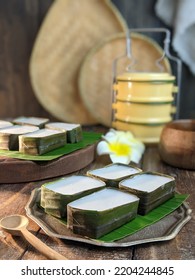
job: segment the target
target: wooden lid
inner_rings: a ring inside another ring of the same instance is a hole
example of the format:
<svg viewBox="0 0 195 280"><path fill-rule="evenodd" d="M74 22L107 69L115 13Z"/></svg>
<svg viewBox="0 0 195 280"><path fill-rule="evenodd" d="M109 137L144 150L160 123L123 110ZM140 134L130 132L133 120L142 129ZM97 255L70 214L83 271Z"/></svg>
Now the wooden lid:
<svg viewBox="0 0 195 280"><path fill-rule="evenodd" d="M80 97L77 83L77 79L80 66L85 56L90 49L101 40L112 34L126 30L126 24L122 17L117 10L109 0L84 0L80 1L62 0L55 0L42 24L33 48L30 60L30 75L32 87L37 98L44 108L52 115L58 119L63 121L75 123L88 124L96 123L95 119L88 111Z"/></svg>
<svg viewBox="0 0 195 280"><path fill-rule="evenodd" d="M96 45L88 54L83 62L80 72L79 79L79 88L82 99L89 111L97 121L97 122L107 126L111 126L112 85L113 75L113 60L126 53L126 37L124 33L119 33L112 36ZM144 35L133 33L131 36L131 45L133 57L135 58L136 62L135 66L137 71L142 71L157 72L159 70L155 62L163 55L163 50L155 41ZM118 73L123 73L126 67L129 63L126 56L125 58L118 61ZM164 67L164 71L170 73L171 69L170 64L166 57L162 62L162 66Z"/></svg>

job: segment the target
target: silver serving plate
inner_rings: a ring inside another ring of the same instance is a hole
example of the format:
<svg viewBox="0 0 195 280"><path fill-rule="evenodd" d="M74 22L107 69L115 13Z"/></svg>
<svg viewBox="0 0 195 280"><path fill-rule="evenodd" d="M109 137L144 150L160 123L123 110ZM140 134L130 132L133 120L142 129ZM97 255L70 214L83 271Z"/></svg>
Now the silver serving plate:
<svg viewBox="0 0 195 280"><path fill-rule="evenodd" d="M108 247L126 247L141 244L152 242L163 241L169 240L174 238L179 232L182 228L191 218L191 210L185 202L178 208L170 214L165 217L159 221L133 234L114 242L105 242L74 234L71 230L67 228L65 224L62 224L58 219L47 214L39 206L41 190L42 189L38 188L32 191L30 198L25 208L27 216L39 225L48 236L55 237L68 240L81 242L99 246Z"/></svg>

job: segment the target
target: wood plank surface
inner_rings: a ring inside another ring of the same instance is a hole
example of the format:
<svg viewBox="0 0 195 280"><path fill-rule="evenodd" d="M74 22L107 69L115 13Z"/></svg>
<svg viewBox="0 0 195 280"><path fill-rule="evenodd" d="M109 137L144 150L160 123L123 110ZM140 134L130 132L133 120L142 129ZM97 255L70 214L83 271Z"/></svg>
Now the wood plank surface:
<svg viewBox="0 0 195 280"><path fill-rule="evenodd" d="M29 61L34 42L41 23L48 9L53 1L49 0L43 1L35 0L16 0L6 1L0 0L0 35L1 39L0 50L0 118L15 117L22 115L33 116L44 116L48 117L49 115L38 102L33 92L29 77Z"/></svg>
<svg viewBox="0 0 195 280"><path fill-rule="evenodd" d="M35 39L45 15L54 0L10 0L8 1L0 0L0 35L1 39L0 50L0 119L17 117L20 115L46 117L52 120L55 120L38 102L33 92L29 77L29 60ZM186 259L188 260L195 259L195 239L194 235L195 229L195 172L176 168L167 165L162 162L159 156L157 146L149 146L146 151L141 166L144 170L156 171L171 175L176 179L177 186L177 190L182 193L187 193L191 196L187 200L192 211L192 219L182 228L177 237L170 241L139 245L127 248L106 248L93 246L52 238L46 235L37 224L30 220L28 229L39 238L52 248L70 259L118 259L123 260L140 259ZM16 213L21 214L25 214L25 206L33 189L40 186L46 180L33 182L5 184L0 181L0 218ZM130 28L143 27L167 27L154 15L154 8L155 0L130 0L126 0L120 1L116 0L112 0L127 21ZM0 229L0 260L25 260L29 259L36 260L46 259L20 237L13 237ZM195 107L194 96L195 80L186 65L183 64L181 98L181 118L195 118ZM108 156L102 156L85 168L78 172L85 173L87 169L91 169L100 167L110 163ZM161 43L162 37L156 37L157 41Z"/></svg>
<svg viewBox="0 0 195 280"><path fill-rule="evenodd" d="M31 220L28 229L45 243L68 258L71 259L132 259L132 248L120 249L113 249L94 246L89 246L89 245L76 242L66 241L54 238L49 237L33 222ZM4 216L13 214L14 213L21 214L25 214L24 208L29 198L31 191L35 188L40 187L43 182L49 181L47 180L37 182L24 184L5 184L0 186L0 219ZM25 243L21 237L12 237L8 234L0 230L0 259L46 259L45 257L41 255L30 246ZM91 164L87 167L79 172L80 173L85 174L88 169L99 167L110 162L107 157L102 157L99 161Z"/></svg>
<svg viewBox="0 0 195 280"><path fill-rule="evenodd" d="M30 219L29 230L49 246L69 259L80 260L116 259L121 260L132 260L130 259L140 260L179 259L177 260L191 259L195 259L195 240L194 236L195 226L194 212L195 208L195 172L171 167L163 163L159 156L157 146L148 146L145 152L141 166L143 170L156 171L174 176L177 186L177 192L186 193L190 195L187 201L192 211L192 219L184 226L176 237L169 241L156 242L123 248L108 248L71 241L63 240L47 236L40 228L37 224ZM41 186L42 183L48 181L47 180L28 183L14 184L0 184L0 218L16 213L25 215L25 206L29 199L32 190ZM20 237L14 237L0 229L0 260L29 259L36 260L47 259L40 254ZM100 156L91 164L76 173L85 174L87 170L101 167L110 163L109 156Z"/></svg>
<svg viewBox="0 0 195 280"><path fill-rule="evenodd" d="M28 182L47 179L56 177L61 176L75 172L83 168L88 165L94 160L95 156L95 152L96 144L87 146L83 149L78 150L74 152L50 161L33 161L27 160L25 161L20 159L10 158L6 156L0 156L0 177L1 183L15 183ZM6 172L3 171L6 170Z"/></svg>

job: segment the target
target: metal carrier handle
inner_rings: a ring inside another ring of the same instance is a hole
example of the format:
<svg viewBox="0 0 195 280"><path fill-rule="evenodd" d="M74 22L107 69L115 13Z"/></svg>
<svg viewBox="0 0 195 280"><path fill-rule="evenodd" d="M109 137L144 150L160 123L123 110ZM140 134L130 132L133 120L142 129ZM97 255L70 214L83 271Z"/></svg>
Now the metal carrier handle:
<svg viewBox="0 0 195 280"><path fill-rule="evenodd" d="M127 57L132 60L131 64L127 66L128 71L129 70L132 64L136 62L132 55L131 50L131 35L130 37L131 32L148 32L165 33L165 36L163 50L164 50L163 54L156 62L159 68L163 68L160 64L160 63L164 58L165 56L177 64L177 68L176 81L178 89L178 91L175 100L175 104L177 108L176 114L175 115L175 119L179 119L180 109L180 97L182 68L182 61L177 57L173 56L170 52L170 48L171 34L169 30L165 28L137 28L133 29L128 29L126 33L126 50L125 54L118 57L113 61L113 83L117 82L116 81L117 64L119 59L126 57ZM112 100L115 100L114 96Z"/></svg>

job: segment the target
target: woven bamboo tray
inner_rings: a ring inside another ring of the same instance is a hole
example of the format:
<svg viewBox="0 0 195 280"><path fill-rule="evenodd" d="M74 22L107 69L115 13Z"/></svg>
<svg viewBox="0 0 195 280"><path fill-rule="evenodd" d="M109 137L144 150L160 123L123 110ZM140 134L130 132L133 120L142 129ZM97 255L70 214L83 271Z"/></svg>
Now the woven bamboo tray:
<svg viewBox="0 0 195 280"><path fill-rule="evenodd" d="M112 68L114 59L126 53L126 36L122 32L111 36L98 44L89 51L82 64L79 75L79 88L81 97L86 107L91 114L97 121L97 122L107 126L111 126L111 113L113 68ZM144 35L137 33L133 33L131 36L131 47L133 56L136 61L135 67L135 71L151 71L155 72L159 70L155 62L163 55L163 50L155 41ZM117 67L118 73L125 72L126 66L131 62L125 58L118 60ZM163 71L171 73L171 67L168 59L164 58L162 62Z"/></svg>
<svg viewBox="0 0 195 280"><path fill-rule="evenodd" d="M42 24L35 41L30 59L30 78L34 93L38 100L47 111L58 119L67 122L86 124L97 123L93 116L89 113L80 97L78 89L77 80L80 66L85 56L89 50L101 40L112 34L123 31L127 28L125 22L115 6L108 0L56 0L52 5Z"/></svg>

